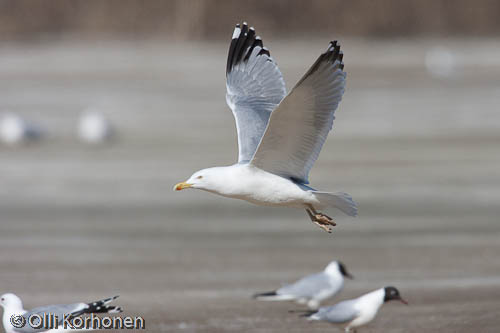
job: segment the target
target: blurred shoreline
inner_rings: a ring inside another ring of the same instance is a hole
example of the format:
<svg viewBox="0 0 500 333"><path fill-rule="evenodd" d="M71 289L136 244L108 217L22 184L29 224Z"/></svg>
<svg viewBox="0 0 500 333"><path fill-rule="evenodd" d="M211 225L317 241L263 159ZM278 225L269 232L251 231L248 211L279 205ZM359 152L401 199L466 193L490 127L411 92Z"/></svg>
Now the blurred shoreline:
<svg viewBox="0 0 500 333"><path fill-rule="evenodd" d="M500 31L500 2L488 0L469 1L465 0L450 1L444 0L408 0L404 1L384 0L375 1L357 0L350 1L336 0L331 1L319 0L306 1L294 0L251 1L242 2L226 0L172 0L168 1L154 0L149 1L131 0L55 0L51 1L1 0L0 5L0 40L29 40L52 38L58 39L69 34L77 38L141 39L153 36L164 36L177 40L214 40L224 38L235 24L245 20L269 37L290 38L315 35L320 31L331 31L340 36L373 36L391 38L402 36L436 36L440 37L461 36L497 36Z"/></svg>

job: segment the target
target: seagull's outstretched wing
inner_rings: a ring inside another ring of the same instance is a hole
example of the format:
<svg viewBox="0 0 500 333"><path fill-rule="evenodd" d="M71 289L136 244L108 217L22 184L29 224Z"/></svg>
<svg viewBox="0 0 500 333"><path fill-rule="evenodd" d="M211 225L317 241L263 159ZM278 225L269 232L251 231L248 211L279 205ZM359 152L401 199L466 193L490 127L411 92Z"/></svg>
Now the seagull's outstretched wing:
<svg viewBox="0 0 500 333"><path fill-rule="evenodd" d="M255 30L244 23L241 27L237 24L234 31L228 54L226 77L227 81L227 89L226 100L235 117L238 136L239 155L238 162L243 163L248 162L252 158L266 128L270 115L286 94L286 90L282 75L267 49L263 45L261 38L255 34Z"/></svg>
<svg viewBox="0 0 500 333"><path fill-rule="evenodd" d="M359 314L359 312L355 306L355 300L346 300L332 306L320 308L318 312L309 317L312 319L321 320L327 321L333 323L344 323L352 320L356 318Z"/></svg>
<svg viewBox="0 0 500 333"><path fill-rule="evenodd" d="M322 54L287 96L281 102L271 116L266 130L251 162L254 165L269 172L288 178L303 184L307 184L309 172L319 155L321 149L333 124L335 110L340 102L344 91L346 74L343 70L343 55L337 42L332 41L326 52Z"/></svg>

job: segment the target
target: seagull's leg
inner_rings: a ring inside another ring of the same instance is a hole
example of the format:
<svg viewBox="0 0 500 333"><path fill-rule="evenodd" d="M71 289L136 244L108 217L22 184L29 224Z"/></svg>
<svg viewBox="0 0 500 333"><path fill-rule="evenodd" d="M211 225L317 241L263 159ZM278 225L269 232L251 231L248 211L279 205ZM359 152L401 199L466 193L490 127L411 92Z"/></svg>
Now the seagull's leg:
<svg viewBox="0 0 500 333"><path fill-rule="evenodd" d="M334 226L336 226L336 224L333 220L332 218L325 214L320 212L318 212L312 207L314 206L310 206L310 208L314 214L316 218L320 222Z"/></svg>
<svg viewBox="0 0 500 333"><path fill-rule="evenodd" d="M316 216L312 213L310 209L306 208L306 211L310 218L312 222L318 226L325 231L329 233L331 233L331 229L325 225L316 220Z"/></svg>
<svg viewBox="0 0 500 333"><path fill-rule="evenodd" d="M305 209L312 222L315 222L315 217L311 210L308 208Z"/></svg>
<svg viewBox="0 0 500 333"><path fill-rule="evenodd" d="M337 224L330 217L322 213L317 212L312 205L307 205L306 211L312 222L327 232L331 233L331 229L330 226L334 226Z"/></svg>

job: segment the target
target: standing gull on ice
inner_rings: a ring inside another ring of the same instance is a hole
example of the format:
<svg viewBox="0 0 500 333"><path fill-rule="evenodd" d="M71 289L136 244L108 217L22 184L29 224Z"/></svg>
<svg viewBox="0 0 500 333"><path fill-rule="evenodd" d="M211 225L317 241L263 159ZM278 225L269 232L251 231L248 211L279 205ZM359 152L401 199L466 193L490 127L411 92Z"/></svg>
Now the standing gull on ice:
<svg viewBox="0 0 500 333"><path fill-rule="evenodd" d="M339 261L332 261L323 271L315 274L309 275L291 284L285 286L275 291L263 293L259 293L253 296L258 300L273 301L288 301L293 300L300 304L307 303L308 307L312 309L317 309L321 302L339 293L343 287L344 283L344 277L354 278L346 269L345 265Z"/></svg>
<svg viewBox="0 0 500 333"><path fill-rule="evenodd" d="M332 306L324 307L321 308L317 311L313 311L306 314L303 316L307 316L309 320L327 321L336 324L342 324L346 323L345 332L355 332L356 328L367 324L374 319L380 307L386 302L393 300L398 300L404 304L408 304L400 295L399 291L394 287L388 286L390 287L381 288L354 299L342 301Z"/></svg>
<svg viewBox="0 0 500 333"><path fill-rule="evenodd" d="M236 121L239 151L238 163L230 166L208 168L195 172L187 181L176 184L174 190L190 188L200 189L227 197L245 200L255 204L267 206L282 206L304 208L312 221L326 231L331 232L331 227L336 225L332 218L318 211L327 207L334 207L351 216L357 216L357 205L347 193L333 193L318 191L308 186L308 175L333 125L334 113L343 95L345 84L345 76L342 52L337 41L331 42L326 50L299 81L287 96L281 72L253 28L244 23L235 27L229 50L226 73L227 83L226 100L232 111Z"/></svg>
<svg viewBox="0 0 500 333"><path fill-rule="evenodd" d="M4 143L10 145L34 141L40 139L43 133L42 129L38 126L31 122L14 113L5 113L0 120L0 140Z"/></svg>
<svg viewBox="0 0 500 333"><path fill-rule="evenodd" d="M112 135L112 128L110 123L106 117L101 113L97 110L89 109L83 113L80 117L78 124L78 136L82 142L93 144L100 144L110 139Z"/></svg>
<svg viewBox="0 0 500 333"><path fill-rule="evenodd" d="M65 315L69 315L73 318L81 316L84 314L99 313L118 313L122 312L121 307L106 305L119 297L117 296L86 304L82 303L51 305L35 308L29 311L24 309L21 299L16 294L8 293L0 296L0 305L4 308L3 319L3 323L6 333L23 333L46 332L65 332L68 330L63 330L63 320ZM30 316L37 315L43 316L45 314L56 315L59 320L59 328L45 331L31 327L29 323ZM73 332L79 330L69 330Z"/></svg>

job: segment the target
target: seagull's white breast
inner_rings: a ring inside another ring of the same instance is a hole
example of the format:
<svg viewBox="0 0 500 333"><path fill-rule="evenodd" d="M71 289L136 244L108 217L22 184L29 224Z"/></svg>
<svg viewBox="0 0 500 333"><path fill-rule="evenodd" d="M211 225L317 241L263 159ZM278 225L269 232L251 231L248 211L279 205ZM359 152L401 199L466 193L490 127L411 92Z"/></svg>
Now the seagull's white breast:
<svg viewBox="0 0 500 333"><path fill-rule="evenodd" d="M373 320L377 313L380 307L383 304L384 294L383 288L375 291L365 295L359 298L356 306L359 312L359 316L348 324L349 327L358 327L364 325Z"/></svg>
<svg viewBox="0 0 500 333"><path fill-rule="evenodd" d="M263 170L248 164L237 164L229 167L224 168L225 178L224 184L219 187L215 193L228 197L245 200L258 205L271 206L285 206L302 208L306 203L318 203L314 196L310 191L304 190L290 180L267 172Z"/></svg>
<svg viewBox="0 0 500 333"><path fill-rule="evenodd" d="M316 300L322 301L329 298L334 296L336 294L342 289L344 283L343 280L339 273L334 275L329 275L330 284L327 286L316 295L315 296Z"/></svg>

